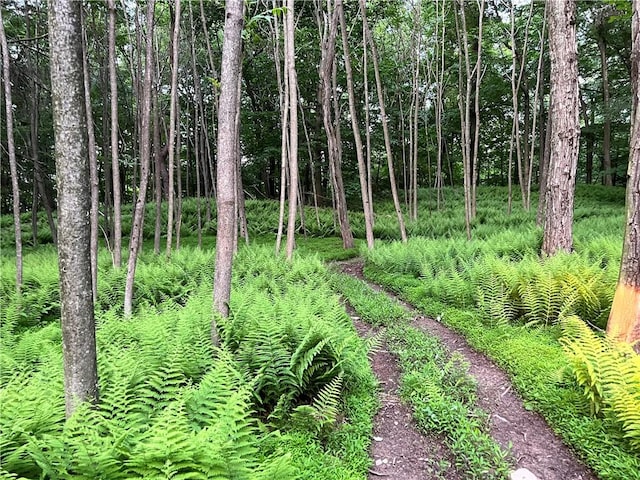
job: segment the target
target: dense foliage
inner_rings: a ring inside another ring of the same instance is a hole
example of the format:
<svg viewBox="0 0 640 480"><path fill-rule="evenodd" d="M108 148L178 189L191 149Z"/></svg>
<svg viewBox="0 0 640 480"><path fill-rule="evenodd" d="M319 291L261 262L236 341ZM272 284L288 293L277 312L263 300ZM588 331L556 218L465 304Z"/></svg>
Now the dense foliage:
<svg viewBox="0 0 640 480"><path fill-rule="evenodd" d="M3 297L0 380L2 473L6 476L61 478L315 478L326 477L325 469L335 470L338 478L360 478L369 463L366 453L375 403L372 376L366 360L366 347L356 336L349 319L326 284L326 272L318 258L298 259L290 266L274 258L270 248L245 249L237 260L230 319L220 321L223 341L222 349L213 349L210 342L212 253L185 247L160 269L157 258L149 255L141 267L138 294L139 307L134 319L122 319L118 302L111 303L107 295L121 296L122 278L103 276L98 331L100 398L97 408L83 407L65 424L62 373L61 331L57 322L42 326L46 319L23 321L25 312L5 290ZM30 292L50 291L55 284L55 255L51 249L27 258ZM55 296L43 293L38 300L30 300L28 314L48 302L55 303ZM336 426L338 414L350 416Z"/></svg>

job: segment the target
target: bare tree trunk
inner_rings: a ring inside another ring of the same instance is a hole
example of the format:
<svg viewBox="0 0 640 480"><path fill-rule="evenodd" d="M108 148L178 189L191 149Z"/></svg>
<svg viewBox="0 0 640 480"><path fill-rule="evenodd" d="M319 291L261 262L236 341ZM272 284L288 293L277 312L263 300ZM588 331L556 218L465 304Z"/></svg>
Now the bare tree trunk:
<svg viewBox="0 0 640 480"><path fill-rule="evenodd" d="M476 201L477 197L477 189L479 165L479 158L478 154L479 148L480 120L480 87L483 75L482 68L482 47L485 0L476 0L479 12L478 17L477 57L474 69L475 75L474 111L475 115L474 127L473 152L471 159L471 200L471 218L475 218L477 207Z"/></svg>
<svg viewBox="0 0 640 480"><path fill-rule="evenodd" d="M289 98L289 78L287 74L283 76L281 71L279 42L280 38L279 34L280 30L279 21L275 15L273 32L274 36L274 57L279 94L281 137L281 161L279 201L279 217L275 251L277 255L280 252L284 226L284 217L286 198L286 186L288 154L288 132ZM285 57L288 46L286 42L284 43ZM276 9L276 1L273 1L273 8Z"/></svg>
<svg viewBox="0 0 640 480"><path fill-rule="evenodd" d="M547 118L545 132L543 155L540 162L540 170L539 201L536 220L536 225L539 227L544 227L544 222L546 214L546 194L548 186L547 179L550 165L551 145L552 119L551 112L550 109L547 113Z"/></svg>
<svg viewBox="0 0 640 480"><path fill-rule="evenodd" d="M60 278L60 296L65 384L66 416L70 417L81 402L97 400L98 386L90 243L90 171L87 147L87 122L84 98L82 48L81 3L73 0L50 0L48 4L51 78L55 142L56 176L58 185L59 242L58 247Z"/></svg>
<svg viewBox="0 0 640 480"><path fill-rule="evenodd" d="M235 153L236 159L236 170L235 174L236 194L237 221L239 229L239 235L244 238L247 245L249 244L249 236L246 213L245 198L242 177L242 155L240 139L241 117L241 109L239 104L236 114L235 122L236 136L236 149ZM238 99L241 99L242 87L242 80L241 75L238 76L237 95Z"/></svg>
<svg viewBox="0 0 640 480"><path fill-rule="evenodd" d="M348 34L342 0L336 0L335 5L335 14L337 14L340 22L344 60L347 79L347 86L349 101L350 114L356 150L363 208L365 223L366 239L368 248L373 249L374 245L374 241L372 215L372 207L369 201L369 187L367 179L367 173L365 161L363 153L363 147L358 120L353 83L353 76L348 41Z"/></svg>
<svg viewBox="0 0 640 480"><path fill-rule="evenodd" d="M237 169L237 142L236 113L240 106L238 84L241 72L243 14L244 0L227 0L225 8L225 19L218 117L217 208L216 258L213 294L214 311L225 318L229 315L234 238L236 234L235 201L236 190L235 173ZM217 328L216 317L214 314L211 325L211 337L214 347L220 344Z"/></svg>
<svg viewBox="0 0 640 480"><path fill-rule="evenodd" d="M395 209L398 220L402 242L407 242L407 237L404 219L399 200L398 195L393 163L390 138L388 127L388 122L385 108L384 95L378 62L378 58L377 51L371 30L368 25L366 14L366 7L365 0L359 0L366 37L371 51L373 62L376 81L376 86L380 108L380 112L383 129L390 181L392 195Z"/></svg>
<svg viewBox="0 0 640 480"><path fill-rule="evenodd" d="M364 22L362 35L363 41L363 80L365 104L365 128L366 150L367 188L368 201L371 210L370 213L372 228L375 226L375 216L373 210L373 198L372 177L371 154L370 114L370 102L368 82L368 59L367 52L366 29Z"/></svg>
<svg viewBox="0 0 640 480"><path fill-rule="evenodd" d="M16 251L16 289L19 294L21 292L23 272L22 238L21 231L20 208L20 199L14 137L13 109L10 74L10 60L8 47L1 12L0 10L0 40L2 52L3 64L3 81L5 93L5 108L7 123L7 141L12 190L14 228L14 232Z"/></svg>
<svg viewBox="0 0 640 480"><path fill-rule="evenodd" d="M158 64L155 70L155 79L154 92L152 100L153 120L153 135L154 157L154 181L155 203L155 217L154 240L154 254L160 254L162 206L163 191L162 186L163 185L161 172L162 166L161 155L163 154L161 145L160 116L158 100L160 83L160 69ZM156 64L158 61L158 55L156 55Z"/></svg>
<svg viewBox="0 0 640 480"><path fill-rule="evenodd" d="M437 209L440 210L441 204L444 200L442 186L443 188L443 180L442 176L444 145L444 140L442 130L442 124L444 108L444 77L445 65L444 42L446 30L445 13L446 0L441 1L441 17L439 13L436 22L436 53L437 59L436 63L437 67L436 74L437 78L436 87L436 123L437 153L435 183L437 202ZM436 11L438 7L438 1L436 0Z"/></svg>
<svg viewBox="0 0 640 480"><path fill-rule="evenodd" d="M87 126L89 163L91 188L90 231L90 249L92 280L92 290L94 304L97 300L97 281L98 273L97 258L98 254L99 202L99 185L96 144L91 99L90 75L88 63L88 46L86 32L84 27L83 12L81 8L82 39L83 79Z"/></svg>
<svg viewBox="0 0 640 480"><path fill-rule="evenodd" d="M580 133L578 93L578 77L575 6L575 0L559 0L549 3L551 74L551 104L550 113L552 117L551 150L550 164L547 178L546 213L542 253L546 255L553 255L559 251L572 251L572 231L575 178L577 166Z"/></svg>
<svg viewBox="0 0 640 480"><path fill-rule="evenodd" d="M285 16L285 33L284 40L287 45L285 62L286 66L286 74L289 80L289 170L290 174L289 191L289 210L287 230L286 255L288 260L292 259L293 252L295 245L295 229L297 206L298 172L298 131L297 108L297 75L295 65L295 31L294 0L287 0L287 10Z"/></svg>
<svg viewBox="0 0 640 480"><path fill-rule="evenodd" d="M149 0L147 5L145 63L141 108L140 155L141 160L140 169L140 187L134 210L131 236L130 240L124 301L124 316L129 317L132 313L133 295L135 274L138 254L141 247L146 198L149 176L150 152L150 128L149 124L151 105L151 72L153 68L153 39L155 4L155 0Z"/></svg>
<svg viewBox="0 0 640 480"><path fill-rule="evenodd" d="M113 193L113 264L115 268L120 268L122 264L122 237L121 188L119 164L118 151L118 136L119 132L118 119L118 104L117 83L116 62L115 39L116 9L115 0L107 0L109 12L108 32L109 66L111 133L111 162Z"/></svg>
<svg viewBox="0 0 640 480"><path fill-rule="evenodd" d="M175 143L178 99L177 88L179 41L181 6L180 0L175 0L175 13L174 26L171 43L172 47L171 91L170 110L170 118L169 137L168 141L169 147L168 170L168 212L167 231L166 256L170 258L172 245L172 237L174 225L174 175L175 153Z"/></svg>
<svg viewBox="0 0 640 480"><path fill-rule="evenodd" d="M335 89L333 85L335 61L335 46L338 23L338 16L336 12L331 10L331 6L328 2L328 25L325 21L324 31L321 40L321 46L322 58L320 66L321 98L324 125L327 137L329 162L331 169L331 177L334 193L337 216L344 248L352 248L354 243L348 219L341 169L341 145L339 135L339 109ZM332 117L331 106L332 98L334 103L334 114Z"/></svg>

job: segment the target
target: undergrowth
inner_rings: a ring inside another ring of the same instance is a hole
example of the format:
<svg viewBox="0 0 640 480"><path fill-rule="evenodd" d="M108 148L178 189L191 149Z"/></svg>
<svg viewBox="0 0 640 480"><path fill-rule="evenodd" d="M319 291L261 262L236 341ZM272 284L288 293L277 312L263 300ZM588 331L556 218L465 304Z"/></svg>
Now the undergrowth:
<svg viewBox="0 0 640 480"><path fill-rule="evenodd" d="M318 258L300 259L288 263L274 257L271 248L253 248L240 251L234 274L230 319L218 319L223 343L219 350L210 345L212 252L187 249L167 262L163 280L159 261L141 262L141 279L160 279L158 287L140 291L138 309L131 320L123 320L118 306L109 309L107 301L97 313L97 328L100 399L96 408L82 406L66 423L64 417L61 335L59 322L18 328L11 315L3 315L0 357L0 428L0 476L31 478L217 478L221 479L362 478L369 465L367 450L375 407L374 380L367 361L367 346L357 337L337 299L326 284L326 270ZM123 287L111 286L116 297ZM170 278L178 278L174 287Z"/></svg>

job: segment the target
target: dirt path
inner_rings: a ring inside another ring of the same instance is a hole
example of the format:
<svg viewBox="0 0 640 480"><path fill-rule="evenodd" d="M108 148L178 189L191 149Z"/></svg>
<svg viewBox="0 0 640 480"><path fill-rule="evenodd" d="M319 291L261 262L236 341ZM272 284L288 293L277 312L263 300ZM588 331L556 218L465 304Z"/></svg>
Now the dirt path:
<svg viewBox="0 0 640 480"><path fill-rule="evenodd" d="M466 478L455 470L453 455L439 436L425 436L418 431L412 419L411 409L401 401L398 393L401 373L396 359L383 344L370 358L373 371L380 384L380 408L374 419L373 439L371 453L374 464L370 470L369 479L383 478L393 480L415 480L434 479L461 480ZM348 304L347 309L360 336L369 337L376 334L377 330L360 320Z"/></svg>
<svg viewBox="0 0 640 480"><path fill-rule="evenodd" d="M371 287L396 299L414 316L412 326L439 338L451 352L457 352L467 360L470 366L469 372L478 382L478 405L489 414L490 422L490 433L504 449L511 445L511 451L516 462L516 469L526 468L541 480L596 480L596 476L578 460L572 452L555 434L540 415L525 409L521 399L517 396L507 375L489 359L471 348L463 337L435 320L423 316L411 305L399 299L379 286L367 282ZM363 262L359 260L339 264L343 272L365 281L363 273ZM411 477L399 476L394 478L402 479ZM417 478L434 478L426 476Z"/></svg>

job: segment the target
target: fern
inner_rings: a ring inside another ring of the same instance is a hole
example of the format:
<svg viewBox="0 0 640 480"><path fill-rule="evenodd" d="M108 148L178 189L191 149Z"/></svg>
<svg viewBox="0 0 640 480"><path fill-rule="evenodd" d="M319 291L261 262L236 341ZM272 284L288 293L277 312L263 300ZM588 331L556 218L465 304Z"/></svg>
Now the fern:
<svg viewBox="0 0 640 480"><path fill-rule="evenodd" d="M636 452L640 452L640 357L633 352L631 346L617 342L607 337L599 337L576 316L564 318L562 325L564 336L561 340L571 362L572 372L579 386L583 387L583 394L590 403L592 414L604 413L612 416L615 421L619 423L629 444Z"/></svg>

